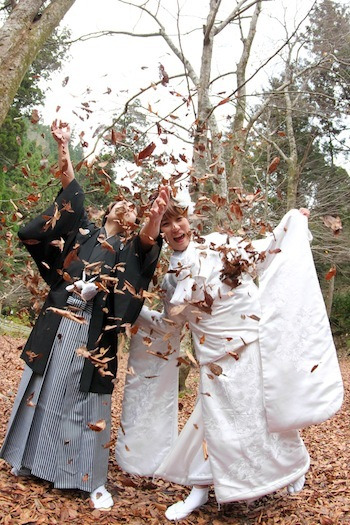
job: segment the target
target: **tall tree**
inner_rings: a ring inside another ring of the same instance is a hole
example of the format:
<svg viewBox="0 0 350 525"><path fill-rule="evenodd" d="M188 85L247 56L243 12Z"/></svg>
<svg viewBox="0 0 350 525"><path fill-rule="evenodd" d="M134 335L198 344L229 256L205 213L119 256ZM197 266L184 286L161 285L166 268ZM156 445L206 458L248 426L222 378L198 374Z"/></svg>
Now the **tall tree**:
<svg viewBox="0 0 350 525"><path fill-rule="evenodd" d="M44 0L19 0L10 4L12 8L0 31L0 125L4 122L5 118L21 83L30 65L35 59L39 51L58 25L75 0L52 0L48 2ZM3 2L3 6L9 2Z"/></svg>

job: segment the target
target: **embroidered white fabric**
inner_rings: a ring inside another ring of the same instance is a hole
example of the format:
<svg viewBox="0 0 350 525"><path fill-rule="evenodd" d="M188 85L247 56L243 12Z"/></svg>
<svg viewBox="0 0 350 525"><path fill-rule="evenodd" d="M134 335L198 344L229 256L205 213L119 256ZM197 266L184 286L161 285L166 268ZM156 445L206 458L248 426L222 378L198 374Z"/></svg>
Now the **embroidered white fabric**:
<svg viewBox="0 0 350 525"><path fill-rule="evenodd" d="M116 453L117 461L124 470L141 475L153 475L182 484L213 483L218 503L259 497L294 482L309 469L309 457L298 431L301 427L322 421L336 412L341 405L343 392L338 363L310 251L306 219L297 210L287 213L270 238L255 245L267 250L266 258L259 268L259 290L250 275L246 275L239 286L233 290L219 279L222 263L220 254L208 246L227 243L227 237L216 233L206 237L206 246L191 243L185 252L175 253L170 262L170 270L178 270L165 280L167 291L163 314L143 309L138 321L141 328L132 341L129 362L134 375L128 375L124 395L122 422L123 433L119 432ZM178 348L181 325L187 321L190 325L197 358L200 364L200 381L198 401L193 413L178 438L177 433ZM204 312L197 303L204 299L204 288L213 300L211 312ZM239 239L230 239L231 245L243 250ZM210 367L214 362L223 372L215 375ZM209 459L204 459L202 448L205 439ZM165 359L155 356L158 351ZM143 342L147 335L147 347Z"/></svg>

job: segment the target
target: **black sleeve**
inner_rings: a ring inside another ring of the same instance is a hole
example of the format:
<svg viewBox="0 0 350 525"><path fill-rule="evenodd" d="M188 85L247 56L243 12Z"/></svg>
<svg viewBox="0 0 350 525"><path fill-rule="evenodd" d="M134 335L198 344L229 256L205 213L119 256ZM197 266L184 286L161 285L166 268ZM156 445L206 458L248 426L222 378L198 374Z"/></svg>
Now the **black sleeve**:
<svg viewBox="0 0 350 525"><path fill-rule="evenodd" d="M60 191L52 205L19 230L18 235L35 261L41 275L50 287L60 278L57 269L62 267L62 262L72 247L79 229L83 224L86 219L84 207L84 193L77 181L75 179L64 189ZM63 251L58 247L51 244L52 241L59 241L64 240Z"/></svg>
<svg viewBox="0 0 350 525"><path fill-rule="evenodd" d="M133 239L134 247L135 252L138 254L140 263L140 271L141 275L147 278L151 279L155 270L160 253L162 245L162 239L160 234L156 240L156 243L152 246L150 250L146 251L144 249L139 236L137 236Z"/></svg>

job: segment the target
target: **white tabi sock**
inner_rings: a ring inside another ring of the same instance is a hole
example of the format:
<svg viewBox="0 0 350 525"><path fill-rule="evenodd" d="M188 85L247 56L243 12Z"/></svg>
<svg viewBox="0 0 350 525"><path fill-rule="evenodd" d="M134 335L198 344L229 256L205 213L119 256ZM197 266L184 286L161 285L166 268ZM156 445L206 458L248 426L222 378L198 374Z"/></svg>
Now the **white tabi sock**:
<svg viewBox="0 0 350 525"><path fill-rule="evenodd" d="M287 488L289 494L295 494L299 492L303 489L305 482L305 475L303 475L294 482L288 485Z"/></svg>
<svg viewBox="0 0 350 525"><path fill-rule="evenodd" d="M166 510L165 515L167 519L173 521L185 518L192 512L200 507L205 504L208 500L208 496L209 488L207 487L199 488L193 487L188 497L183 501L179 501L171 506Z"/></svg>
<svg viewBox="0 0 350 525"><path fill-rule="evenodd" d="M104 485L102 485L96 489L92 492L90 494L90 498L92 502L95 509L110 509L113 505L114 504L113 499L111 495L107 490Z"/></svg>

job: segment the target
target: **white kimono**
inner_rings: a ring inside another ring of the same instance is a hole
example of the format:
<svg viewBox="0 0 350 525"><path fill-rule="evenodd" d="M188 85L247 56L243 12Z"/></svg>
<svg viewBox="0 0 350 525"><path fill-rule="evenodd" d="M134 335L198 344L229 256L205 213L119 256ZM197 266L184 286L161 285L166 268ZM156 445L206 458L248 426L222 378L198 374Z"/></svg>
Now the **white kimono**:
<svg viewBox="0 0 350 525"><path fill-rule="evenodd" d="M340 408L343 397L342 381L329 325L310 250L306 218L294 210L286 214L268 241L257 241L257 248L266 250L266 259L259 263L259 289L248 272L242 275L241 283L234 289L221 281L222 257L216 248L227 245L227 235L213 234L206 237L205 246L191 242L186 251L173 253L165 283L167 291L162 314L144 308L138 320L141 329L132 340L124 397L121 430L118 437L116 456L119 465L127 472L145 476L154 476L182 484L213 484L217 502L227 502L260 497L285 486L299 478L309 467L309 456L297 429L326 420ZM200 380L197 405L181 433L177 436L178 349L181 327L185 321L189 323L200 368ZM230 238L229 245L244 257L244 244L238 238Z"/></svg>

